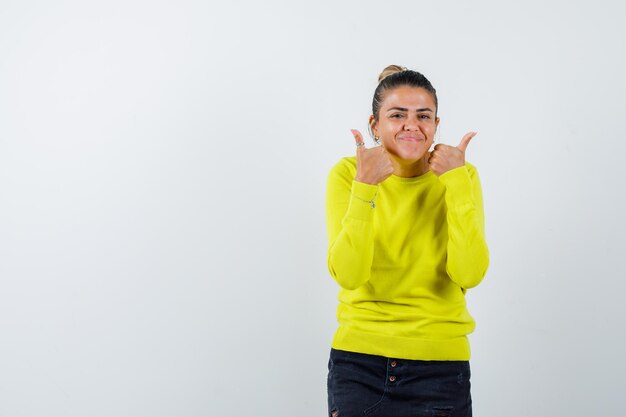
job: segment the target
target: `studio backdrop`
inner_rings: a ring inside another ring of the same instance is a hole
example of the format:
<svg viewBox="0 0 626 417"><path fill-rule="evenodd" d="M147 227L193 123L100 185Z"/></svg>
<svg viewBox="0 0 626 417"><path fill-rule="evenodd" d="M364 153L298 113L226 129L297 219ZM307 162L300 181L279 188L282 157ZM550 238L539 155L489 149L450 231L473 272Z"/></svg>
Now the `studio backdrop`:
<svg viewBox="0 0 626 417"><path fill-rule="evenodd" d="M4 1L0 2L0 417L326 416L326 365L334 331L338 287L327 272L324 203L327 172L341 157L354 155L353 127L365 133L378 73L388 64L399 64L424 73L438 90L440 119L439 142L454 145L470 130L479 132L468 148L467 159L478 168L482 180L491 264L484 282L467 293L468 307L478 326L470 337L474 415L481 417L622 416L626 343L622 321L626 317L624 260L626 152L623 121L626 108L624 3L620 1L433 2L163 1Z"/></svg>

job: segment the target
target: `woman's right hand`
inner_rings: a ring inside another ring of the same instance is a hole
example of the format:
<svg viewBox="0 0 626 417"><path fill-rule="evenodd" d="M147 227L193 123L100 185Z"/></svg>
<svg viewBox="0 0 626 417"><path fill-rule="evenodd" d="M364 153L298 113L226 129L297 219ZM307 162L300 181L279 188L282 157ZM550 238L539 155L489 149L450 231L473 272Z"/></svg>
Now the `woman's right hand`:
<svg viewBox="0 0 626 417"><path fill-rule="evenodd" d="M350 130L354 136L357 145L356 156L357 171L355 180L359 182L375 185L383 181L393 173L393 166L388 154L383 146L380 146L369 149L366 148L361 134L357 129Z"/></svg>

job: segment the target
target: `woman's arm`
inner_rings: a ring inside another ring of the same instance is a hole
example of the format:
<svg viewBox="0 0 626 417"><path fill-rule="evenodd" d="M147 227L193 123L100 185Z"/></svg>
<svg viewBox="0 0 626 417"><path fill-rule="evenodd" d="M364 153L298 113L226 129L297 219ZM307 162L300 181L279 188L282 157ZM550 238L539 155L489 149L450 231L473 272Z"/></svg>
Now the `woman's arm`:
<svg viewBox="0 0 626 417"><path fill-rule="evenodd" d="M446 188L446 197L448 230L447 263L446 267L449 277L464 290L477 286L485 276L489 263L489 254L484 232L484 215L481 185L476 168L467 162L465 166L459 167L446 172L439 177Z"/></svg>
<svg viewBox="0 0 626 417"><path fill-rule="evenodd" d="M373 257L374 247L374 239L373 220L376 210L371 202L375 199L378 186L355 181L356 167L354 158L344 158L332 168L328 178L326 198L326 218L329 243L328 258L328 267L331 275L341 287L351 290L358 288L369 280Z"/></svg>

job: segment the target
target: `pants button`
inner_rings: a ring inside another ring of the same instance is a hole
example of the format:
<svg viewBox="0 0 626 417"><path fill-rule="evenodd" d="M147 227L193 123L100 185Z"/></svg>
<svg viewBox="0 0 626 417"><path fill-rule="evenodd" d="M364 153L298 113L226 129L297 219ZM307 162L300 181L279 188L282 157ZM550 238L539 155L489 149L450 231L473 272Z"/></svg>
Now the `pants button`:
<svg viewBox="0 0 626 417"><path fill-rule="evenodd" d="M397 366L397 362L394 360L390 363L391 367L395 367Z"/></svg>
<svg viewBox="0 0 626 417"><path fill-rule="evenodd" d="M389 381L391 382L395 382L396 378L394 375L392 375L389 377Z"/></svg>

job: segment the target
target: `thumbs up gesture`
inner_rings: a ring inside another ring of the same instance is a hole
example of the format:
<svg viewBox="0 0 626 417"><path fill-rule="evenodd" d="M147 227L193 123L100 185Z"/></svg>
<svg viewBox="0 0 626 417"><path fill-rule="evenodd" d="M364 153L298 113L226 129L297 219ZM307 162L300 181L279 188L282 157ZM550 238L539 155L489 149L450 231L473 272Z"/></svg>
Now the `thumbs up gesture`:
<svg viewBox="0 0 626 417"><path fill-rule="evenodd" d="M356 155L357 171L355 180L359 182L375 185L383 181L393 173L393 166L385 148L381 146L369 149L366 148L361 133L357 130L353 129L351 131L355 139L357 147Z"/></svg>
<svg viewBox="0 0 626 417"><path fill-rule="evenodd" d="M430 169L435 175L439 176L448 171L465 165L465 153L469 143L473 137L478 133L476 132L468 132L461 140L460 144L456 147L442 144L437 144L432 151L428 160Z"/></svg>

